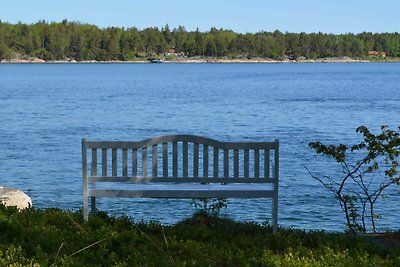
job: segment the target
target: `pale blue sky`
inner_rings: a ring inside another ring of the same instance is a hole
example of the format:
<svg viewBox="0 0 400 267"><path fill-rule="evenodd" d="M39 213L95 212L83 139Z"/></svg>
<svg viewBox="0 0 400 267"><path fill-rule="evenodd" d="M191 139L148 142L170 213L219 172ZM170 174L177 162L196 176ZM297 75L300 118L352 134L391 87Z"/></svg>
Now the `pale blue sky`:
<svg viewBox="0 0 400 267"><path fill-rule="evenodd" d="M209 0L195 1L171 0L167 1L153 0L141 1L123 0L1 0L0 19L5 22L15 23L19 21L30 24L42 20L59 22L63 19L93 24L103 27L113 26L124 27L134 26L140 29L157 26L161 28L168 23L171 29L182 25L188 30L194 30L198 27L201 31L207 31L212 27L230 29L240 33L279 30L283 32L304 32L345 33L349 32L358 33L363 31L376 32L400 32L400 0L290 0L271 1L267 0L249 0L245 1L233 0Z"/></svg>

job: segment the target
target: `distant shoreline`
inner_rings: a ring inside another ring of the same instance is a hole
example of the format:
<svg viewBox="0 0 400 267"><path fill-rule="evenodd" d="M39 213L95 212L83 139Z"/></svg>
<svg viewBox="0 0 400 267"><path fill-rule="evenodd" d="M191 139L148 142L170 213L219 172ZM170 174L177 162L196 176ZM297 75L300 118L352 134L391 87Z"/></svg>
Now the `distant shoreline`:
<svg viewBox="0 0 400 267"><path fill-rule="evenodd" d="M400 62L400 58L390 58L383 60L354 59L346 57L341 58L329 58L311 59L291 60L287 59L279 60L258 58L250 59L234 59L212 58L179 58L171 60L166 60L162 62L163 64L180 63L186 64L191 63L197 64L206 63L230 63L228 64L235 63L239 64L254 63L268 63L272 64L289 63L387 63ZM4 60L0 61L0 64L154 64L147 60L137 61L125 61L115 60L107 61L85 60L81 61L71 60L52 60L46 61L41 59L35 58L30 59L18 59Z"/></svg>

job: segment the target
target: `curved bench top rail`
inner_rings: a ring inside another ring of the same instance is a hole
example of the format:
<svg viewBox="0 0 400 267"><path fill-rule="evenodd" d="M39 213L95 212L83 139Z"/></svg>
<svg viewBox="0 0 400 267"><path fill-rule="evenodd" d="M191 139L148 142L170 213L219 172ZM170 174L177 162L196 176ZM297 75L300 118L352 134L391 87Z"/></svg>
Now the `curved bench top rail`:
<svg viewBox="0 0 400 267"><path fill-rule="evenodd" d="M274 142L224 142L200 136L190 135L168 135L166 136L160 136L139 141L89 141L84 138L82 142L86 142L87 149L139 149L165 143L178 142L182 142L195 143L213 147L220 149L276 149L278 142L277 138Z"/></svg>

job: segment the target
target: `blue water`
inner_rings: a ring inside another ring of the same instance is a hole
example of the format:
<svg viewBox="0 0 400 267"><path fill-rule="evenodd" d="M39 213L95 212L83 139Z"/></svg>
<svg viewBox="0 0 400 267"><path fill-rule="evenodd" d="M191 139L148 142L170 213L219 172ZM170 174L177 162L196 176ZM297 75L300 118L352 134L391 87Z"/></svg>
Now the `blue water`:
<svg viewBox="0 0 400 267"><path fill-rule="evenodd" d="M0 65L0 184L21 189L30 195L37 208L55 207L74 210L82 207L81 166L81 138L105 140L138 140L152 136L177 133L202 135L225 141L267 141L279 138L281 143L279 222L282 226L309 229L344 230L344 220L338 204L331 194L309 175L305 168L331 175L338 171L334 163L316 157L307 145L310 141L319 140L326 143L351 143L360 140L354 130L362 124L377 130L383 124L391 125L393 129L400 124L400 64L315 64L92 64ZM154 220L169 224L189 216L193 211L189 200L101 199L98 207L113 214L126 213L135 220ZM270 200L236 200L232 199L223 213L236 219L263 222L270 219ZM387 191L387 196L378 207L384 217L379 223L382 228L400 229L400 185Z"/></svg>

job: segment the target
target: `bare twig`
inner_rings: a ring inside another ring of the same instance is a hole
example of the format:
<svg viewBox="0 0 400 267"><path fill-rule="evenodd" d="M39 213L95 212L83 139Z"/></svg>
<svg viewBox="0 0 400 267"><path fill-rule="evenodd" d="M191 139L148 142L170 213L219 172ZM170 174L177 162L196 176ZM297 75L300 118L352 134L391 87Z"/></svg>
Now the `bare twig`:
<svg viewBox="0 0 400 267"><path fill-rule="evenodd" d="M103 238L105 239L102 239L91 244L73 253L66 258L68 258L73 256L94 246L106 240L107 240L107 238Z"/></svg>
<svg viewBox="0 0 400 267"><path fill-rule="evenodd" d="M56 254L54 262L51 266L55 266L56 263L60 252L62 247L63 247L64 243L62 242Z"/></svg>
<svg viewBox="0 0 400 267"><path fill-rule="evenodd" d="M166 237L163 225L161 229L162 229L163 236L166 246L168 250L170 249L169 244Z"/></svg>
<svg viewBox="0 0 400 267"><path fill-rule="evenodd" d="M160 247L153 241L150 238L147 234L143 231L135 224L133 224L134 227L149 240L151 244L155 247L161 252L165 255L175 264L175 262L172 257L168 254Z"/></svg>

